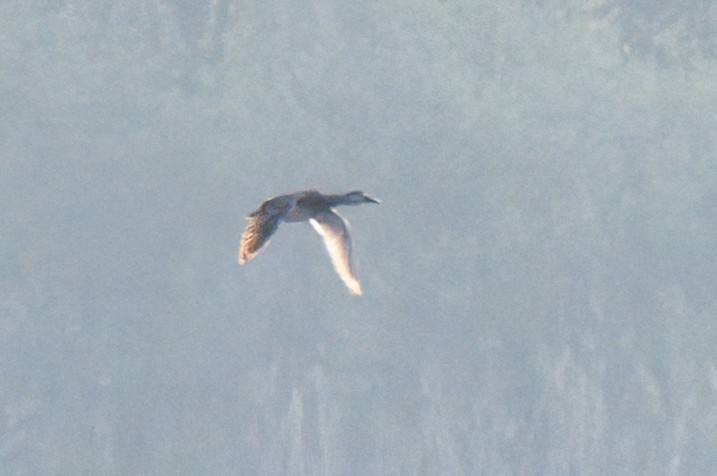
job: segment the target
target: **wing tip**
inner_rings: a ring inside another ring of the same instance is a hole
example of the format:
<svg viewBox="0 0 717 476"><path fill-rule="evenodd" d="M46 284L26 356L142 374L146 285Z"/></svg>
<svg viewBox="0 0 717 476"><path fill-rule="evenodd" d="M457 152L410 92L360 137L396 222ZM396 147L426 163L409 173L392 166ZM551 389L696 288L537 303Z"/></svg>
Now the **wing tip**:
<svg viewBox="0 0 717 476"><path fill-rule="evenodd" d="M345 283L351 294L357 296L361 296L362 294L362 290L360 284L357 280L353 279L355 280L347 281Z"/></svg>
<svg viewBox="0 0 717 476"><path fill-rule="evenodd" d="M239 265L243 265L249 262L253 258L256 253L250 253L245 250L240 249L238 253L237 260L237 261Z"/></svg>

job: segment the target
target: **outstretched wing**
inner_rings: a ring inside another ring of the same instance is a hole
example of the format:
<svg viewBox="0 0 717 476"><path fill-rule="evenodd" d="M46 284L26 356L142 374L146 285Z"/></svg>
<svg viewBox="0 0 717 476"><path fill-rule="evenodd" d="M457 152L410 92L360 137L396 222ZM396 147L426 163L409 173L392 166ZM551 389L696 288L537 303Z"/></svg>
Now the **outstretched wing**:
<svg viewBox="0 0 717 476"><path fill-rule="evenodd" d="M327 210L316 214L309 220L313 227L322 237L336 272L348 288L351 293L357 295L362 295L360 284L353 274L351 255L351 241L349 233L349 223L343 217L333 210Z"/></svg>
<svg viewBox="0 0 717 476"><path fill-rule="evenodd" d="M259 252L261 248L268 244L270 238L274 233L278 227L281 219L283 215L279 213L268 214L255 212L247 218L249 221L242 236L238 256L238 263L243 264L251 260Z"/></svg>

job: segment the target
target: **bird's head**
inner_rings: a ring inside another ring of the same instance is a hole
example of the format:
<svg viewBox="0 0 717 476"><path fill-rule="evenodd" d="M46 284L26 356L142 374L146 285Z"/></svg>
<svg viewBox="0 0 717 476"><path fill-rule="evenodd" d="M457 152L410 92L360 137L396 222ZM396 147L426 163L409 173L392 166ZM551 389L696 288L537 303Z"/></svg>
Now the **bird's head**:
<svg viewBox="0 0 717 476"><path fill-rule="evenodd" d="M377 204L382 203L377 199L372 197L360 191L350 191L346 196L350 204L351 203L355 203L355 204L368 202Z"/></svg>

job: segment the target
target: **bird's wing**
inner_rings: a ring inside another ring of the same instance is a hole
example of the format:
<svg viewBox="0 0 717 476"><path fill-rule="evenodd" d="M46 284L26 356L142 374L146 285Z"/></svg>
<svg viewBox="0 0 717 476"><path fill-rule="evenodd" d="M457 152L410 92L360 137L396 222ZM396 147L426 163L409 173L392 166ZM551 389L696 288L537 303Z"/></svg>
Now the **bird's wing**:
<svg viewBox="0 0 717 476"><path fill-rule="evenodd" d="M247 217L248 223L242 236L238 256L238 263L243 264L251 260L259 252L261 248L268 244L270 238L277 229L283 214L279 213L260 213L261 209Z"/></svg>
<svg viewBox="0 0 717 476"><path fill-rule="evenodd" d="M357 295L361 295L361 288L359 283L353 274L351 258L351 239L349 233L349 223L343 217L333 210L326 210L315 215L309 220L313 227L322 237L336 272L348 288L351 293Z"/></svg>

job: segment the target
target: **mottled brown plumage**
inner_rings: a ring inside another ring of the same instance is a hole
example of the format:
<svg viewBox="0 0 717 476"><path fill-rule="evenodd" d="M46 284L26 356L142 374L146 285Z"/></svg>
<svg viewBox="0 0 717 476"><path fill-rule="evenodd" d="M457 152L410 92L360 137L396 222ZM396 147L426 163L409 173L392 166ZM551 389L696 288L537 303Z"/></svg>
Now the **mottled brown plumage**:
<svg viewBox="0 0 717 476"><path fill-rule="evenodd" d="M277 229L281 218L280 215L269 216L265 215L257 215L248 218L249 221L243 234L241 240L239 258L239 263L243 264L251 260L268 241L271 236Z"/></svg>
<svg viewBox="0 0 717 476"><path fill-rule="evenodd" d="M314 189L291 194L278 196L263 202L261 206L247 217L249 221L242 237L238 257L239 264L247 263L268 243L270 238L277 229L281 221L291 222L308 221L322 237L335 269L339 276L353 294L361 295L361 287L353 272L351 253L350 227L348 222L332 208L339 205L356 205L362 203L380 203L378 200L357 191L339 195L322 194Z"/></svg>

